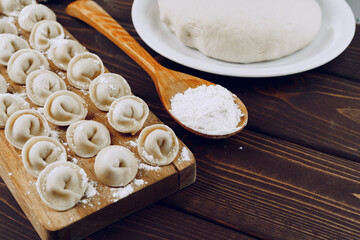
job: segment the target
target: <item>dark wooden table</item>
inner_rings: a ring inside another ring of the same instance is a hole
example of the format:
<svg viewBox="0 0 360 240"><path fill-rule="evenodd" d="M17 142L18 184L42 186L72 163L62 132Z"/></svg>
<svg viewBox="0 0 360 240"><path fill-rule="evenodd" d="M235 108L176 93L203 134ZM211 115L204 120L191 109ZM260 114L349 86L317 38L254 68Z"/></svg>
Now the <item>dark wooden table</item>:
<svg viewBox="0 0 360 240"><path fill-rule="evenodd" d="M197 160L198 174L195 184L114 224L87 237L86 239L261 239L360 239L360 34L358 25L356 36L346 51L333 61L319 68L304 73L283 77L259 79L233 78L204 73L184 67L160 56L145 45L134 30L131 19L131 0L97 0L101 5L164 66L198 76L222 85L230 90L243 100L249 110L249 123L245 130L236 136L225 140L209 140L198 137L184 130L172 120L163 108L151 80L143 70L106 38L87 25L66 15L64 10L69 0L60 0L46 4L57 13L59 22L66 28L90 51L99 55L109 70L122 75L128 80L134 94L144 99L155 114L175 131L177 135L193 152ZM38 235L8 190L2 180L0 186L0 239L39 239Z"/></svg>

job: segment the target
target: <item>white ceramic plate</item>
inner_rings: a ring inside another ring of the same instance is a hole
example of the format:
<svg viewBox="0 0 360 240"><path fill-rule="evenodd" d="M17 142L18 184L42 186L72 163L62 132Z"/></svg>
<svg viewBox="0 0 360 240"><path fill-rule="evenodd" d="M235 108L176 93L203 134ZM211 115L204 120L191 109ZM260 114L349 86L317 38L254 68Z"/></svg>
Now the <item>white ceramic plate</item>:
<svg viewBox="0 0 360 240"><path fill-rule="evenodd" d="M321 7L322 11L322 23L320 31L315 39L306 47L289 56L276 60L258 63L244 64L229 63L207 57L198 51L187 47L180 42L176 37L160 20L157 0L135 0L132 9L132 19L136 30L145 43L159 54L171 60L188 67L203 71L222 75L242 77L267 77L287 75L306 71L322 65L332 60L342 53L350 43L354 35L356 26L354 14L345 0L317 0Z"/></svg>

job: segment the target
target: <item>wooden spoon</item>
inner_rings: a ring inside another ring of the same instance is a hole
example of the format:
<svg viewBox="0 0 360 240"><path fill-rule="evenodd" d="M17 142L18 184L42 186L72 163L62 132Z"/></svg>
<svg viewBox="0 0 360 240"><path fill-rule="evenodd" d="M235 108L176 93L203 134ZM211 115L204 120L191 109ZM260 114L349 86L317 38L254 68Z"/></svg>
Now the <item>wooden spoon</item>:
<svg viewBox="0 0 360 240"><path fill-rule="evenodd" d="M151 77L156 87L158 94L163 105L167 111L173 118L177 122L183 127L194 134L207 138L219 139L223 138L227 138L236 134L242 130L246 126L248 119L248 115L246 107L240 99L234 96L234 100L244 115L238 125L238 129L230 134L220 135L212 135L199 132L186 126L170 113L171 105L170 99L178 93L182 93L191 88L195 88L202 85L215 85L215 84L200 78L193 76L168 69L162 66L121 26L103 9L96 3L90 0L78 0L68 5L66 9L67 14L83 21L90 25L103 34L119 47L145 70Z"/></svg>

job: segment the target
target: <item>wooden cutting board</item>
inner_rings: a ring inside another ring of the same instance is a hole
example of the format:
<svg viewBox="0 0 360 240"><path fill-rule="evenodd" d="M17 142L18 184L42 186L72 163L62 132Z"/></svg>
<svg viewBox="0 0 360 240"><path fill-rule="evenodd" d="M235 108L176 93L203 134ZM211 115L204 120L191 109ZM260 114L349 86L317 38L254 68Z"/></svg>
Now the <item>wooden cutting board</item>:
<svg viewBox="0 0 360 240"><path fill-rule="evenodd" d="M95 158L85 159L78 157L67 147L65 133L67 127L58 127L49 123L53 133L58 133L58 139L63 143L68 155L68 161L72 161L84 169L93 187L93 191L88 193L89 198L83 198L80 203L70 210L62 212L54 211L42 202L36 190L36 179L26 171L21 159L21 151L15 148L7 142L3 129L0 130L0 174L4 181L22 209L42 239L79 239L104 227L177 191L193 183L196 177L196 165L194 156L188 148L180 141L180 149L177 157L172 164L162 167L152 167L141 160L138 171L134 181L124 188L111 188L102 184L95 175L93 166ZM92 102L87 91L81 91L71 86L66 78L66 74L50 63L51 70L64 78L69 90L74 92L81 96L88 104L88 111L87 120L94 120L104 124L110 131L112 138L112 145L121 145L130 149L137 157L141 159L137 151L136 143L140 130L136 135L122 134L113 129L108 123L105 112L98 110ZM12 82L7 75L6 67L0 65L0 72L5 78L9 84L8 93L25 93L25 87ZM151 111L144 127L161 122ZM29 34L24 31L21 31L23 37L28 40ZM65 30L67 38L75 40L69 32ZM33 104L26 98L31 108L39 108Z"/></svg>

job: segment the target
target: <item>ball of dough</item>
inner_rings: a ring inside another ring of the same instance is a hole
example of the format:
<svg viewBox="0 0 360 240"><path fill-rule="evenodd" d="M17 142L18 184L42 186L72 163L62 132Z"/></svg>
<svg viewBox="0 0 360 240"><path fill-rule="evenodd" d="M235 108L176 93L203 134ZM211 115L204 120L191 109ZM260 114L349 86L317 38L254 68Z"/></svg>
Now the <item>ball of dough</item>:
<svg viewBox="0 0 360 240"><path fill-rule="evenodd" d="M85 119L88 111L86 102L80 96L73 92L65 90L60 90L55 92L48 96L45 102L44 109L44 114L47 120L52 123L58 126L67 126L71 124L80 120Z"/></svg>
<svg viewBox="0 0 360 240"><path fill-rule="evenodd" d="M12 54L8 62L8 74L10 79L16 83L21 84L25 84L27 76L32 72L41 69L49 69L49 64L45 56L40 52L36 50L30 49L22 49Z"/></svg>
<svg viewBox="0 0 360 240"><path fill-rule="evenodd" d="M99 152L95 160L94 168L96 175L103 184L114 187L119 187L124 186L134 179L137 173L138 169L138 161L134 154L128 149L124 147L113 145L115 146L110 146L103 149Z"/></svg>
<svg viewBox="0 0 360 240"><path fill-rule="evenodd" d="M243 63L249 63L277 59L291 54L307 45L314 39L320 28L321 22L321 10L316 0L225 0L158 0L161 20L165 23L186 46L197 49L204 54L210 57L230 62Z"/></svg>
<svg viewBox="0 0 360 240"><path fill-rule="evenodd" d="M132 96L124 96L112 102L109 109L109 113L107 115L108 121L113 128L122 133L130 133L134 135L142 128L149 114L149 109L147 104L143 100L138 97Z"/></svg>
<svg viewBox="0 0 360 240"><path fill-rule="evenodd" d="M33 103L39 106L44 106L47 99L54 92L62 90L66 90L66 84L58 75L48 70L40 69L29 74L26 79L26 91L29 98Z"/></svg>
<svg viewBox="0 0 360 240"><path fill-rule="evenodd" d="M121 97L131 94L131 90L129 85L125 79L121 75L112 73L104 73L99 76L91 82L89 90L90 94L90 98L97 108L103 111L109 111L110 106L112 102Z"/></svg>
<svg viewBox="0 0 360 240"><path fill-rule="evenodd" d="M61 162L67 162L67 156L66 151L63 145L57 140L53 138L49 137L44 137L40 136L38 137L34 137L27 141L24 146L22 150L22 155L21 153L23 163L25 168L29 173L35 177L38 177L41 172L45 167L54 162L60 161Z"/></svg>
<svg viewBox="0 0 360 240"><path fill-rule="evenodd" d="M142 130L138 138L138 152L142 159L146 162L151 165L158 166L162 166L170 164L174 160L178 154L179 150L179 142L175 134L172 129L165 125L161 124L157 124L146 127Z"/></svg>
<svg viewBox="0 0 360 240"><path fill-rule="evenodd" d="M56 21L56 16L54 12L46 6L41 4L32 4L23 8L19 15L18 20L18 22L21 28L30 33L35 24L41 21L45 20L49 20Z"/></svg>
<svg viewBox="0 0 360 240"><path fill-rule="evenodd" d="M44 117L40 113L35 110L28 109L30 110L21 110L14 113L10 116L6 123L5 128L5 136L9 143L18 149L22 149L25 143L31 138L37 136L49 136L49 127Z"/></svg>
<svg viewBox="0 0 360 240"><path fill-rule="evenodd" d="M70 149L76 153L76 155L85 158L89 158L94 156L102 149L109 146L111 143L111 138L110 133L106 126L98 122L89 120L82 120L71 124L68 128L66 132L66 138Z"/></svg>
<svg viewBox="0 0 360 240"><path fill-rule="evenodd" d="M48 165L40 174L36 183L37 191L40 196L43 202L51 208L58 211L64 211L69 209L75 206L80 200L84 196L87 186L88 178L84 170L75 164L68 162L56 162Z"/></svg>
<svg viewBox="0 0 360 240"><path fill-rule="evenodd" d="M61 24L55 21L49 20L43 20L41 21L36 23L32 28L31 33L29 37L30 46L35 49L40 51L44 51L48 49L51 45L52 42L56 40L60 40L65 38L65 35L64 30Z"/></svg>
<svg viewBox="0 0 360 240"><path fill-rule="evenodd" d="M79 89L88 90L91 82L97 77L105 72L105 68L103 63L101 59L96 55L88 52L84 52L79 54L72 58L68 64L67 73L67 77L70 84Z"/></svg>

